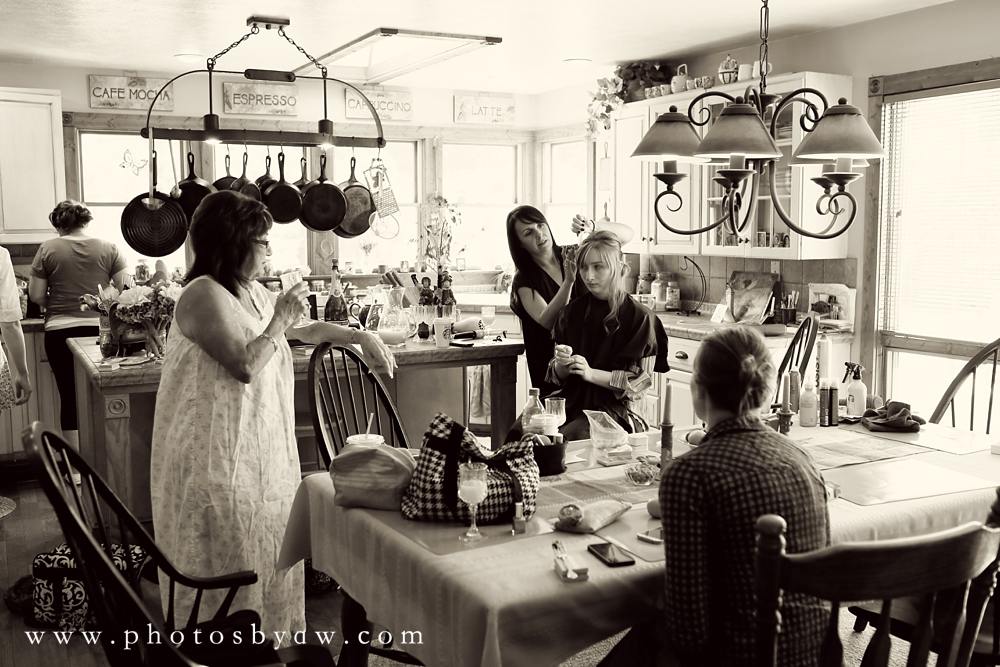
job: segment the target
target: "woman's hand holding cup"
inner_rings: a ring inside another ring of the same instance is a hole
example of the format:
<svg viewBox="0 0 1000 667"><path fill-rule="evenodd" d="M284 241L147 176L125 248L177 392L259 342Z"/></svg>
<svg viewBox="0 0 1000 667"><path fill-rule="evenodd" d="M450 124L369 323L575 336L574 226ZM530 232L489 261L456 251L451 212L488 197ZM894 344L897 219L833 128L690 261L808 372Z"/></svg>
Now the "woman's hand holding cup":
<svg viewBox="0 0 1000 667"><path fill-rule="evenodd" d="M557 364L564 367L569 365L572 361L573 356L572 351L573 353L572 347L568 345L556 344L554 347L554 359Z"/></svg>
<svg viewBox="0 0 1000 667"><path fill-rule="evenodd" d="M308 294L308 287L305 282L301 282L280 294L275 304L273 320L280 324L282 331L298 323L300 319L306 316L309 311L307 298Z"/></svg>

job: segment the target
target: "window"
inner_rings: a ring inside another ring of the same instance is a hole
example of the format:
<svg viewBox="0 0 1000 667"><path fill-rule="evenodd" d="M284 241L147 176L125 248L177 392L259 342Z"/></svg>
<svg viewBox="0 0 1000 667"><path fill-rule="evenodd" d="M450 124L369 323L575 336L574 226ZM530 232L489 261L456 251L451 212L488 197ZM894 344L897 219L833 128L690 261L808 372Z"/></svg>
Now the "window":
<svg viewBox="0 0 1000 667"><path fill-rule="evenodd" d="M909 402L927 417L965 360L954 353L956 346L965 352L1000 337L1000 263L996 259L996 249L1000 244L1000 228L993 204L1000 192L1000 167L985 157L1000 151L1000 129L995 122L1000 106L1000 82L994 81L884 97L881 134L888 157L883 161L881 187L879 273L877 325L881 341L885 395Z"/></svg>
<svg viewBox="0 0 1000 667"><path fill-rule="evenodd" d="M87 230L90 235L115 243L131 271L142 256L126 243L121 231L121 216L126 205L135 197L149 190L149 142L135 134L81 132L80 141L81 183L81 198L94 217ZM157 190L168 193L174 183L168 147L164 141L157 144ZM162 259L170 270L186 267L184 246ZM175 160L180 156L175 144ZM178 162L177 167L179 174L181 166ZM153 260L148 263L153 269Z"/></svg>
<svg viewBox="0 0 1000 667"><path fill-rule="evenodd" d="M560 245L574 244L578 240L571 232L571 221L576 214L584 214L587 209L587 143L583 140L569 141L545 143L541 144L543 158L542 167L542 180L543 196L542 211L550 223L556 243Z"/></svg>
<svg viewBox="0 0 1000 667"><path fill-rule="evenodd" d="M468 269L492 269L499 265L511 264L505 229L506 218L511 209L518 204L520 176L518 146L444 143L442 149L442 195L462 213L462 223L453 230L451 261L464 257Z"/></svg>

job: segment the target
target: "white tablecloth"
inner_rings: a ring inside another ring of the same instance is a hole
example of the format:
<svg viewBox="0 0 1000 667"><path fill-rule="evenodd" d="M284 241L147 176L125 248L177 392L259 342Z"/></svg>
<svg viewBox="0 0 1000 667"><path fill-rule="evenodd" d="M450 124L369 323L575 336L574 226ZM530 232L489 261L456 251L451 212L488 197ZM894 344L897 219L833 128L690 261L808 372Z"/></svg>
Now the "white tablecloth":
<svg viewBox="0 0 1000 667"><path fill-rule="evenodd" d="M400 647L428 664L443 667L553 666L579 651L640 621L651 613L662 590L663 563L636 559L636 565L609 569L585 551L599 537L558 533L566 548L590 567L590 581L564 584L553 571L552 534L507 541L502 536L510 526L491 526L483 529L496 537L481 547L439 556L404 534L406 528L377 510L338 508L329 475L319 473L306 478L298 490L279 562L283 567L311 556L314 566L335 578L348 594L364 606L370 620L389 628ZM996 492L989 489L862 507L839 498L830 503L831 530L833 542L882 539L927 533L984 518ZM942 467L1000 483L1000 458L987 450L962 456L935 451L913 456ZM616 523L615 535L633 535L658 524L638 506L619 520L627 529ZM430 530L440 531L441 539L457 539L462 528L456 525L433 527L418 525L424 539ZM403 631L421 632L422 643L401 644Z"/></svg>

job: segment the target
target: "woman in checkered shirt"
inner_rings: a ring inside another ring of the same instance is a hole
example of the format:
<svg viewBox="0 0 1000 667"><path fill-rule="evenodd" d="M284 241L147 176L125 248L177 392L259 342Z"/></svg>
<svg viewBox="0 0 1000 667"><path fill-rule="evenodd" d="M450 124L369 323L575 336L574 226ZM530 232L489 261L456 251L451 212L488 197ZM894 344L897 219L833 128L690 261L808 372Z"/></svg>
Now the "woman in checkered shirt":
<svg viewBox="0 0 1000 667"><path fill-rule="evenodd" d="M691 388L695 412L707 425L707 435L697 448L673 462L662 474L659 495L665 539L665 596L662 616L644 628L634 628L601 665L752 665L754 644L754 525L760 514L778 514L788 521L787 553L809 552L829 545L829 520L823 478L806 452L793 441L768 427L759 418L761 408L769 404L776 380L775 366L759 332L738 326L715 332L703 340L695 360ZM785 595L778 652L779 667L815 666L827 616L820 600L799 594Z"/></svg>

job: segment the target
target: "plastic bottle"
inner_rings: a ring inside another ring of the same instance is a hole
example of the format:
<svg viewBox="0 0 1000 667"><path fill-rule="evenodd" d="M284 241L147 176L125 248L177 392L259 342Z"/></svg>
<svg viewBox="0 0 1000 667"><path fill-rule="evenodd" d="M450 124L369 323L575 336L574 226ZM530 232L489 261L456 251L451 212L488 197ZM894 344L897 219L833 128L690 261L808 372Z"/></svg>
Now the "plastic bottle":
<svg viewBox="0 0 1000 667"><path fill-rule="evenodd" d="M839 383L836 382L835 379L831 379L829 383L830 400L829 417L829 426L837 426L839 423Z"/></svg>
<svg viewBox="0 0 1000 667"><path fill-rule="evenodd" d="M804 388L799 399L799 424L803 427L814 427L818 425L818 398L814 390L815 386L811 377L807 377Z"/></svg>
<svg viewBox="0 0 1000 667"><path fill-rule="evenodd" d="M790 389L790 411L798 413L800 408L801 378L798 368L794 367L789 369Z"/></svg>
<svg viewBox="0 0 1000 667"><path fill-rule="evenodd" d="M819 411L819 424L822 428L830 426L830 383L828 378L824 377L820 379L819 403L818 407Z"/></svg>
<svg viewBox="0 0 1000 667"><path fill-rule="evenodd" d="M846 381L848 376L853 373L851 381L847 388L847 416L862 416L866 410L867 400L867 386L863 383L861 374L864 369L860 364L849 362L844 362L847 367Z"/></svg>
<svg viewBox="0 0 1000 667"><path fill-rule="evenodd" d="M830 340L825 333L820 333L819 337L816 342L816 382L817 386L821 386L820 382L822 378L827 378L831 377L830 361L831 356L832 344Z"/></svg>
<svg viewBox="0 0 1000 667"><path fill-rule="evenodd" d="M537 388L529 388L529 396L522 412L522 432L527 433L535 432L529 429L534 416L538 414L544 414L545 410L540 398L540 390Z"/></svg>

